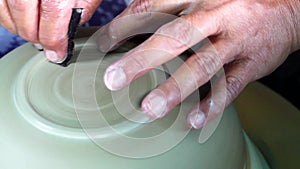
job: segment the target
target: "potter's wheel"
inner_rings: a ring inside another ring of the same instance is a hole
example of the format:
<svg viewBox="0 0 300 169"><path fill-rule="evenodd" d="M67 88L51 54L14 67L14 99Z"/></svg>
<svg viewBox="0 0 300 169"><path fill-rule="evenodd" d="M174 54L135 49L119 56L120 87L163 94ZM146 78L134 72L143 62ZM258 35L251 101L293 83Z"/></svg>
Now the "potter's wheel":
<svg viewBox="0 0 300 169"><path fill-rule="evenodd" d="M106 89L102 80L103 73L106 67L115 60L122 56L123 52L115 52L104 57L97 49L94 43L85 43L87 38L76 39L76 53L80 52L86 57L78 57L76 64L72 64L65 68L48 62L42 52L38 52L29 44L20 47L0 60L0 78L4 80L0 84L1 95L0 100L0 160L0 168L39 168L119 168L179 168L209 168L214 169L225 168L248 169L266 167L264 161L249 140L244 138L243 132L240 126L237 114L233 106L227 108L217 129L207 142L201 145L198 141L200 131L189 131L185 123L185 114L195 103L195 99L188 99L165 118L153 122L141 113L139 107L140 102L144 95L166 79L165 67L161 67L140 79L121 91L111 92ZM170 65L180 64L175 62Z"/></svg>

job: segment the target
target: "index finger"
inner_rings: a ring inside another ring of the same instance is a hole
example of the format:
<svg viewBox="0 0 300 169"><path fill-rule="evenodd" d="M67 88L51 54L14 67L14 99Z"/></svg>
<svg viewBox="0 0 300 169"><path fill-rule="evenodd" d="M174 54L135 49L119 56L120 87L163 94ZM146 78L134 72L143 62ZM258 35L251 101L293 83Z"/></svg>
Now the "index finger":
<svg viewBox="0 0 300 169"><path fill-rule="evenodd" d="M52 0L50 1L46 0L42 0L40 5L41 5L40 21L39 26L39 39L41 43L44 47L45 53L48 59L54 62L57 62L64 59L67 49L67 42L68 44L67 34L69 21L71 16L72 8L74 4L74 0L62 0L64 1L56 0Z"/></svg>
<svg viewBox="0 0 300 169"><path fill-rule="evenodd" d="M118 90L126 86L131 82L137 78L143 75L153 68L154 68L176 57L180 54L205 38L211 35L218 33L219 29L218 24L219 20L214 13L197 13L195 14L183 16L163 26L151 37L143 43L123 56L120 60L116 62L107 69L104 77L104 81L107 87L112 90ZM201 14L201 17L196 16ZM195 17L199 17L196 20ZM146 27L149 25L145 25Z"/></svg>
<svg viewBox="0 0 300 169"><path fill-rule="evenodd" d="M54 62L58 62L64 59L66 54L68 42L67 31L68 33L68 27L72 12L72 8L83 8L82 23L86 21L91 17L93 12L95 11L99 4L100 4L101 0L95 0L87 1L83 0L79 1L71 0L41 0L41 7L39 29L39 40L44 47L46 56L50 60Z"/></svg>

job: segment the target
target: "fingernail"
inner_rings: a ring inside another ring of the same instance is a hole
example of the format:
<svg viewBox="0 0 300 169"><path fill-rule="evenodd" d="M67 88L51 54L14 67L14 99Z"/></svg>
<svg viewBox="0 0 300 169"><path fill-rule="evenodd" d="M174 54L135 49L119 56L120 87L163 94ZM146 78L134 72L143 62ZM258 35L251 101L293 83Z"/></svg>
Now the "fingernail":
<svg viewBox="0 0 300 169"><path fill-rule="evenodd" d="M45 50L45 54L48 60L50 60L52 62L58 63L62 61L63 60L65 59L61 59L57 53L55 51L51 50Z"/></svg>
<svg viewBox="0 0 300 169"><path fill-rule="evenodd" d="M110 66L106 71L104 75L104 82L107 88L113 91L118 90L122 88L126 85L126 79L127 81L126 75L123 69L124 68L122 68L118 66Z"/></svg>
<svg viewBox="0 0 300 169"><path fill-rule="evenodd" d="M146 114L150 116L152 118L157 119L163 117L166 111L167 105L166 98L164 97L162 92L157 92L157 90L154 90L145 98L142 104L142 111Z"/></svg>
<svg viewBox="0 0 300 169"><path fill-rule="evenodd" d="M34 47L38 49L40 51L44 50L43 49L43 46L39 43L33 43Z"/></svg>
<svg viewBox="0 0 300 169"><path fill-rule="evenodd" d="M202 128L204 123L206 119L206 117L204 113L198 109L196 109L192 111L188 116L188 121L190 125L190 128L198 129Z"/></svg>

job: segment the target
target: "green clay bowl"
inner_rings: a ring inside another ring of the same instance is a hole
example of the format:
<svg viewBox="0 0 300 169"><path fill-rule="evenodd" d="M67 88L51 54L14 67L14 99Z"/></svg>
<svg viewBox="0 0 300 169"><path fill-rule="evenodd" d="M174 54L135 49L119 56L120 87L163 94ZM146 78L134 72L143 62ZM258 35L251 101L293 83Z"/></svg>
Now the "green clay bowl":
<svg viewBox="0 0 300 169"><path fill-rule="evenodd" d="M88 39L89 33L88 29L83 36L76 39L75 53L78 56L76 62L71 63L68 67L62 67L47 61L43 53L38 51L28 43L16 49L0 60L0 76L2 80L0 84L0 169L16 169L23 168L38 169L42 168L47 169L53 168L60 169L73 168L71 169L94 168L148 169L159 168L181 169L183 168L198 169L259 169L268 168L264 160L253 144L245 135L240 125L236 109L231 105L226 109L216 130L204 141L199 136L207 130L191 130L187 128L185 120L186 114L197 101L194 94L173 110L169 115L162 119L153 121L142 114L139 106L142 99L149 91L164 81L167 77L165 73L166 69L173 70L180 65L180 61L172 61L147 74L121 91L111 92L104 85L102 79L106 67L124 54L121 49L108 54L103 54L98 51L93 38ZM128 48L126 43L122 48Z"/></svg>

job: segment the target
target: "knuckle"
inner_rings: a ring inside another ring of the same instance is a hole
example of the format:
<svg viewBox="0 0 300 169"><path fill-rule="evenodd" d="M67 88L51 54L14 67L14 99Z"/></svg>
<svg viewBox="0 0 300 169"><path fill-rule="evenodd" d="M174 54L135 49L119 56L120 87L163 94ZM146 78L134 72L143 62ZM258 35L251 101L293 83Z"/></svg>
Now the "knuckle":
<svg viewBox="0 0 300 169"><path fill-rule="evenodd" d="M30 42L37 42L37 31L35 30L30 31L26 30L27 31L18 31L18 35L24 39Z"/></svg>
<svg viewBox="0 0 300 169"><path fill-rule="evenodd" d="M122 21L113 21L111 22L107 25L103 31L105 31L110 38L115 38L120 34L118 33L117 32L119 27L121 27L123 23Z"/></svg>
<svg viewBox="0 0 300 169"><path fill-rule="evenodd" d="M148 0L135 0L130 7L132 13L140 14L141 13L150 12L151 3L150 2L152 1Z"/></svg>
<svg viewBox="0 0 300 169"><path fill-rule="evenodd" d="M151 67L147 61L141 57L142 56L146 54L141 53L140 52L141 56L140 54L140 57L135 57L131 58L128 62L129 64L134 65L139 68L139 71L142 72L149 69Z"/></svg>
<svg viewBox="0 0 300 169"><path fill-rule="evenodd" d="M50 48L54 48L58 46L58 44L63 44L63 43L66 39L66 37L56 37L42 36L44 37L40 37L40 39L39 39L41 43L44 47Z"/></svg>
<svg viewBox="0 0 300 169"><path fill-rule="evenodd" d="M53 18L60 18L63 13L65 13L66 9L69 9L73 7L66 1L56 1L42 0L41 3L41 19L49 20L53 20Z"/></svg>
<svg viewBox="0 0 300 169"><path fill-rule="evenodd" d="M215 57L217 56L212 52L204 52L200 54L195 54L194 56L189 59L190 64L192 64L193 65L191 69L194 70L195 70L195 76L198 77L198 83L201 83L203 79L208 80L212 77L217 70L219 70L222 64L219 57Z"/></svg>
<svg viewBox="0 0 300 169"><path fill-rule="evenodd" d="M242 89L244 85L243 80L240 78L236 76L227 76L226 78L227 88L226 86L227 90L227 100L230 101L234 100L238 95Z"/></svg>
<svg viewBox="0 0 300 169"><path fill-rule="evenodd" d="M159 29L158 29L157 33L170 38L174 41L175 41L178 46L174 46L177 47L182 47L184 46L185 48L189 47L193 45L192 40L193 42L193 34L194 32L193 27L191 23L181 18L179 18L163 26Z"/></svg>

